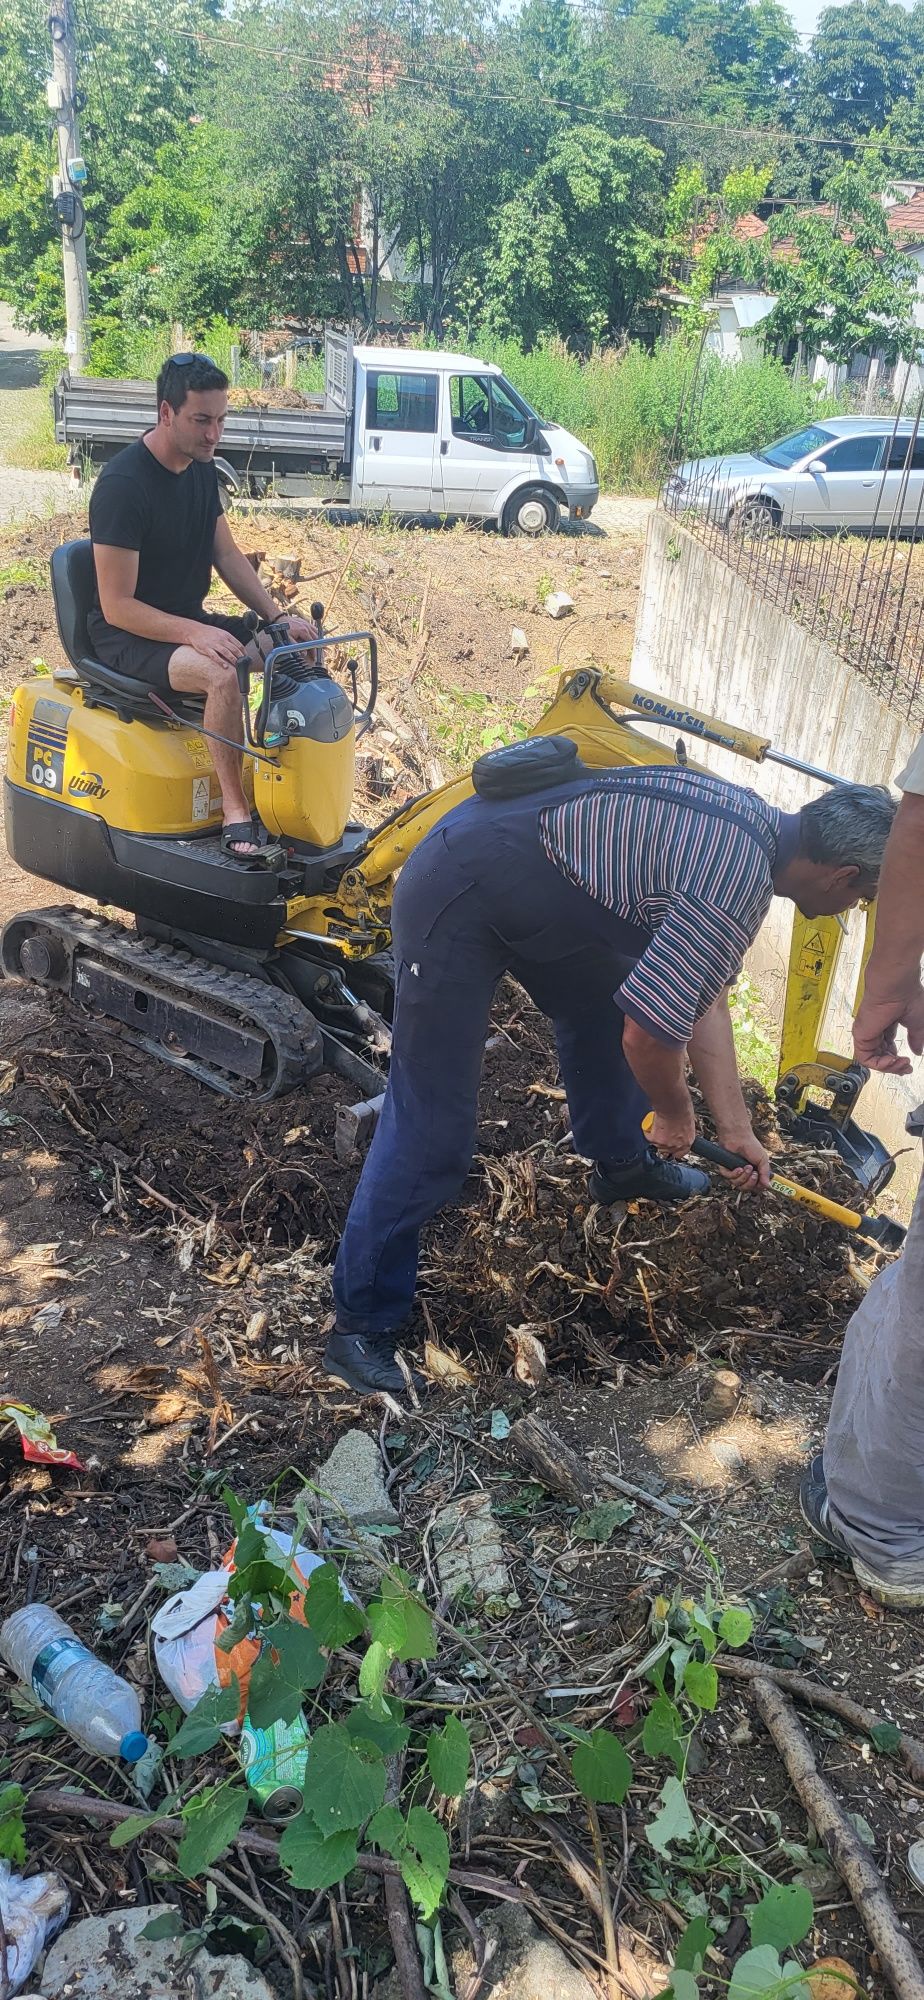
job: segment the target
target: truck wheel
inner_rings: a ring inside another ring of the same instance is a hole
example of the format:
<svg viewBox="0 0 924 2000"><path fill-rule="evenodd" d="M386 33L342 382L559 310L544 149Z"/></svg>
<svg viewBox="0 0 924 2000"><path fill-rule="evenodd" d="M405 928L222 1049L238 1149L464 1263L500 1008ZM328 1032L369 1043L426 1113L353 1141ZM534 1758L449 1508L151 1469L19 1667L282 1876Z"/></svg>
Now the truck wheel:
<svg viewBox="0 0 924 2000"><path fill-rule="evenodd" d="M557 532L561 521L561 512L559 504L554 495L541 487L535 486L522 489L512 496L505 507L502 519L503 534L537 537L543 534Z"/></svg>

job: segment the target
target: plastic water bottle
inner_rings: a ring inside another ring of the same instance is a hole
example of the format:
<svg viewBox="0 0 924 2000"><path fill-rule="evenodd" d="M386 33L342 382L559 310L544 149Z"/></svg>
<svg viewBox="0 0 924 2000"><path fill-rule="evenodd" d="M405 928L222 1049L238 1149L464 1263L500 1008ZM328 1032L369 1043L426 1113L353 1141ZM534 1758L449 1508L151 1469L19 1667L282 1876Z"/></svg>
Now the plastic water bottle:
<svg viewBox="0 0 924 2000"><path fill-rule="evenodd" d="M144 1755L149 1741L141 1729L141 1707L135 1689L89 1651L66 1622L50 1606L37 1604L24 1607L7 1618L0 1629L0 1654L23 1683L30 1685L38 1703L56 1717L84 1749L134 1764Z"/></svg>

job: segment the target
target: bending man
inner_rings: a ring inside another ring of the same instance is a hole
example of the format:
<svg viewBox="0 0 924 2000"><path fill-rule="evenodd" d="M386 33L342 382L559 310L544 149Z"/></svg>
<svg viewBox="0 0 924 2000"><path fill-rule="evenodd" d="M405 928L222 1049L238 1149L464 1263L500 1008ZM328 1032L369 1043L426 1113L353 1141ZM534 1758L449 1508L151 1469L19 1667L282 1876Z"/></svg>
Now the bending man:
<svg viewBox="0 0 924 2000"><path fill-rule="evenodd" d="M235 541L222 510L214 460L228 408L228 378L209 357L190 353L170 356L157 377L157 425L116 455L102 470L91 497L89 515L96 576L96 602L88 621L89 637L100 661L126 675L149 682L154 691L204 694L204 727L231 742L212 741L210 746L223 800L223 849L245 866L276 865L281 851L256 841L242 777L243 709L235 664L247 649L256 660L251 625L242 618L203 610L214 568L235 596L263 619L278 620L278 608ZM286 620L292 641L315 638L315 626L299 616Z"/></svg>
<svg viewBox="0 0 924 2000"><path fill-rule="evenodd" d="M477 1093L493 991L503 972L512 972L553 1022L576 1151L594 1162L590 1191L602 1203L641 1197L668 1204L707 1188L707 1176L679 1163L695 1136L694 1112L685 1074L688 1051L723 1144L747 1157L738 1183L755 1187L769 1182L768 1157L752 1130L737 1074L727 993L776 893L789 897L810 917L842 911L873 894L895 807L885 789L839 786L795 815L780 814L751 791L671 766L586 775L565 785L498 803L476 797L447 814L401 870L393 908L397 993L391 1072L381 1118L345 1227L334 1275L336 1326L324 1356L328 1372L360 1391L402 1390L404 1380L395 1358L397 1331L413 1306L420 1227L463 1187L476 1138ZM655 1114L648 1145L640 1127L649 1107Z"/></svg>
<svg viewBox="0 0 924 2000"><path fill-rule="evenodd" d="M824 1448L803 1477L801 1496L802 1515L815 1534L850 1558L858 1580L879 1602L904 1608L924 1608L924 1187L920 1189L902 1256L877 1276L847 1328ZM924 949L924 737L897 782L904 793L885 854L874 944L866 975L863 1001L854 1025L855 1054L860 1062L885 1072L910 1075L914 1064L895 1047L898 1028L904 1027L910 1049L919 1056L924 1050L924 993L920 980ZM924 1136L924 1104L907 1119L909 1132Z"/></svg>

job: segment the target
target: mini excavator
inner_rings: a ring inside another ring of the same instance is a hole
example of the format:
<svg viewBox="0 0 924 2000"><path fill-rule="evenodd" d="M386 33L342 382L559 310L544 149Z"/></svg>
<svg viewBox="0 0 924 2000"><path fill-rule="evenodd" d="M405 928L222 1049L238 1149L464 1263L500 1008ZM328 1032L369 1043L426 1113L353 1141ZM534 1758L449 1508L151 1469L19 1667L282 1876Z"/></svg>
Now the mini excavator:
<svg viewBox="0 0 924 2000"><path fill-rule="evenodd" d="M373 830L351 819L356 741L371 724L378 686L377 642L370 631L328 635L314 606L320 636L309 647L292 645L285 629L268 628L271 645L261 666L239 663L247 739L245 766L258 819L284 850L279 869L246 869L220 851L221 805L199 698L160 695L93 659L86 625L94 588L91 544L77 539L59 547L50 560L54 601L67 667L16 687L11 703L5 805L8 851L22 869L104 907L65 905L27 911L8 922L0 939L2 974L63 993L81 1011L214 1090L255 1104L307 1084L325 1066L347 1077L368 1107L384 1089L391 1012L390 905L397 870L432 827L474 789L470 772L404 806ZM884 1187L895 1166L881 1141L861 1130L852 1115L868 1072L818 1045L843 933L837 918L805 920L795 913L777 1095L790 1130L836 1149L869 1197ZM569 739L587 768L687 762L686 737L726 749L757 765L774 760L828 785L837 779L772 747L768 740L587 666L566 673L532 736ZM671 745L653 739L640 724L674 732ZM359 708L360 655L369 694ZM519 745L489 753L489 761L522 751ZM249 676L263 678L250 702ZM872 941L872 911L867 912L867 953ZM133 930L111 913L130 913Z"/></svg>

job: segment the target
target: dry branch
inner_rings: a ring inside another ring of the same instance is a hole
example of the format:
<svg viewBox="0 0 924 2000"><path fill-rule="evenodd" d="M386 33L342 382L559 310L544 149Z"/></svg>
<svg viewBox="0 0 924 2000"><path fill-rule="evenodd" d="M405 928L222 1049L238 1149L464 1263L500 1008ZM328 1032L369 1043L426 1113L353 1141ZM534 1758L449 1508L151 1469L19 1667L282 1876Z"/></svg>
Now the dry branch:
<svg viewBox="0 0 924 2000"><path fill-rule="evenodd" d="M818 1683L799 1673L746 1660L721 1658L716 1662L719 1672L734 1678L753 1682L758 1679L770 1680L792 1697L833 1714L870 1737L876 1727L888 1722L889 1718L878 1715L855 1701L847 1694ZM910 1777L918 1783L924 1783L924 1742L900 1730L899 1753Z"/></svg>
<svg viewBox="0 0 924 2000"><path fill-rule="evenodd" d="M924 2000L924 1971L901 1924L870 1854L845 1814L828 1783L817 1767L812 1747L787 1694L767 1676L758 1676L752 1683L755 1702L785 1766L790 1781L847 1888L876 1951L883 1972L899 2000Z"/></svg>

